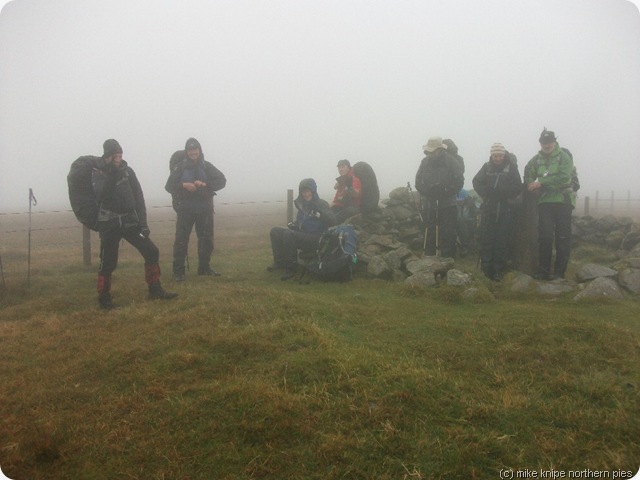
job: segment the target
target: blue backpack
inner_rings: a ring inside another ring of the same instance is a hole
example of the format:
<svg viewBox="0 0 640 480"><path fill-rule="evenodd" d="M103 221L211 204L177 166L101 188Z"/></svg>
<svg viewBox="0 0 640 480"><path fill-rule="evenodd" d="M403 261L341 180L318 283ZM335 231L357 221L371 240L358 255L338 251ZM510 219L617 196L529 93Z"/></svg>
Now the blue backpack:
<svg viewBox="0 0 640 480"><path fill-rule="evenodd" d="M355 231L351 225L346 224L342 224L330 228L322 234L318 242L317 257L314 261L308 263L305 267L307 271L317 278L323 281L334 281L345 282L351 280L358 260L356 251L357 243L357 236Z"/></svg>

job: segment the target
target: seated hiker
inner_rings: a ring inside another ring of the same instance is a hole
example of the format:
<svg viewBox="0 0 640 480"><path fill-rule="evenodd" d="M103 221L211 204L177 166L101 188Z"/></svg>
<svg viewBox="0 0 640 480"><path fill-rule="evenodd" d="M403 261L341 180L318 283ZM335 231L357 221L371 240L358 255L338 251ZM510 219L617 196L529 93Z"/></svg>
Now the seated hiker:
<svg viewBox="0 0 640 480"><path fill-rule="evenodd" d="M360 179L355 175L350 163L348 160L344 159L338 162L337 166L340 176L336 178L336 183L334 187L336 191L331 208L336 215L336 219L338 223L342 223L348 218L358 213L360 209L361 195L362 191Z"/></svg>
<svg viewBox="0 0 640 480"><path fill-rule="evenodd" d="M316 182L311 177L301 181L299 185L299 195L294 202L297 212L296 222L292 222L286 227L273 227L270 233L274 263L266 269L270 271L285 270L281 280L288 280L294 276L297 266L297 258L298 250L309 252L315 252L318 245L319 238L326 229L336 223L336 218L328 203L318 197Z"/></svg>

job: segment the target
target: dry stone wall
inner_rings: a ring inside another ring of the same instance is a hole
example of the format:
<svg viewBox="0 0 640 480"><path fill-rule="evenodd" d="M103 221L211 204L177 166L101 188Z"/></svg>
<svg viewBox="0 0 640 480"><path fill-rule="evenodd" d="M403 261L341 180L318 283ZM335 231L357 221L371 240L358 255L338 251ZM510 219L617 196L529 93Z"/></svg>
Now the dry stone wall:
<svg viewBox="0 0 640 480"><path fill-rule="evenodd" d="M446 284L468 287L464 295L473 297L472 291L476 289L472 275L457 269L455 259L423 256L423 227L419 209L420 201L418 192L412 192L406 187L398 187L390 192L389 197L381 202L383 206L378 211L365 216L358 215L348 220L358 232L358 255L360 263L360 271L365 271L369 276L413 285L430 286ZM580 267L575 280L559 280L552 282L537 282L528 275L518 272L510 274L505 280L510 283L511 290L518 292L533 292L545 295L557 295L575 291L577 301L594 297L620 298L628 294L640 294L640 225L629 218L619 218L609 215L597 219L589 216L573 218L572 232L574 244L595 244L615 250L619 259L614 265L585 264ZM471 245L478 245L472 240Z"/></svg>

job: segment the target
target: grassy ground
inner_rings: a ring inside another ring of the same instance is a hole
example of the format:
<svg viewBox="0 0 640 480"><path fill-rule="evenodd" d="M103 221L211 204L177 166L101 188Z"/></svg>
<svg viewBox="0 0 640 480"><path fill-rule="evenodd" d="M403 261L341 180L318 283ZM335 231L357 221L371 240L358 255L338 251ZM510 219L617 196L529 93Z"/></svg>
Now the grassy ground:
<svg viewBox="0 0 640 480"><path fill-rule="evenodd" d="M127 245L114 279L114 299L122 308L105 314L96 308L94 268L48 255L37 256L30 289L14 280L1 300L0 317L0 467L12 479L247 479L252 478L367 479L498 478L508 469L550 470L637 471L640 464L640 302L632 299L614 303L575 304L569 297L553 299L512 296L497 286L497 301L465 303L455 288L416 289L359 277L349 284L287 283L263 269L270 261L267 225L219 231L214 265L226 274L218 279L189 276L184 284L174 285L166 275L165 286L181 293L174 302L146 301L141 259ZM159 235L164 269L168 271L170 238ZM5 250L3 258L16 258Z"/></svg>

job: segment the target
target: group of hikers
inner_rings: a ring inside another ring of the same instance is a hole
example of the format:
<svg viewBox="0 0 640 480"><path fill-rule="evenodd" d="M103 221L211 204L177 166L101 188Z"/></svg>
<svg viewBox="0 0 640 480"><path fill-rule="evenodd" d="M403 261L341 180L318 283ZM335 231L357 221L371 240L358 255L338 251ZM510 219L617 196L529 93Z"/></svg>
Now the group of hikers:
<svg viewBox="0 0 640 480"><path fill-rule="evenodd" d="M536 279L547 280L564 277L570 254L571 214L575 204L575 192L579 187L571 153L559 146L555 134L545 128L539 138L540 150L527 164L521 179L515 157L499 142L491 146L489 159L473 178L473 188L482 201L479 242L481 270L492 281L500 281L505 272L510 253L515 211L524 190L538 197L539 263ZM73 162L68 176L69 194L73 210L80 222L100 234L100 260L97 289L99 307L108 310L115 308L111 292L111 276L117 265L119 245L123 238L143 255L150 299L174 299L178 293L168 292L160 284L159 250L150 239L144 197L135 173L123 158L123 149L115 139L104 141L102 157L84 156ZM344 158L337 165L339 175L334 186L335 195L331 204L319 197L316 181L310 177L301 181L294 204L297 210L296 219L285 227L273 227L270 234L274 262L266 270L282 272L282 280L292 279L296 273L299 252L315 252L322 233L360 213L366 215L378 209L379 192L374 171L365 161L352 164ZM214 224L213 197L227 184L224 174L204 158L201 144L194 138L188 138L183 149L174 152L170 160L170 173L165 186L177 215L172 267L174 282L185 281L188 242L194 226L197 235L198 275L220 276L211 266ZM459 241L462 255L466 253L466 234L460 224L461 206L475 204L464 188L464 161L453 141L436 136L429 138L423 149L425 155L416 174L415 186L420 196L420 214L425 228L424 255L455 257ZM551 268L554 243L556 254L554 269Z"/></svg>

